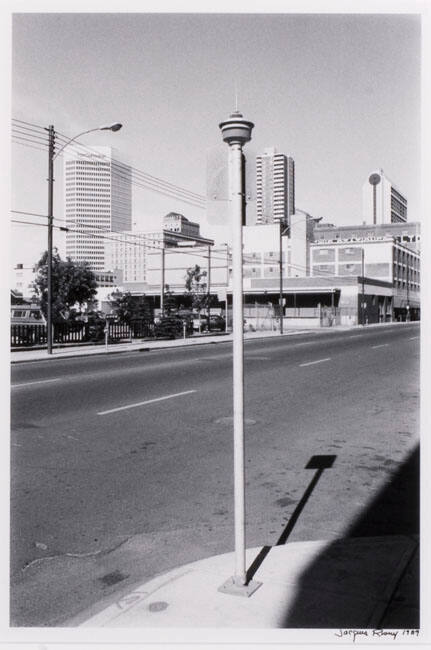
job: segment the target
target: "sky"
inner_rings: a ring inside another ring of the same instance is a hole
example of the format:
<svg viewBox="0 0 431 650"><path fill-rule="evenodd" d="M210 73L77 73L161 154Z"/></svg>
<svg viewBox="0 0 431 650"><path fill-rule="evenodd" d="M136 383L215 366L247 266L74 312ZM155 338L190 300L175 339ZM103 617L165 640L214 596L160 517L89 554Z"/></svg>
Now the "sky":
<svg viewBox="0 0 431 650"><path fill-rule="evenodd" d="M239 110L255 125L249 151L257 154L270 145L294 158L296 169L296 206L337 225L362 223L362 185L372 170L381 167L408 200L408 221L420 220L421 17L413 14L201 14L100 13L17 13L13 16L11 118L44 127L53 124L56 130L71 137L96 126L120 120L122 131L91 133L79 140L88 145L115 146L118 158L140 170L205 196L206 192L206 151L222 142L218 125L234 108L237 87ZM12 140L11 210L47 213L47 153ZM201 234L208 236L204 210L141 188L133 187L133 220L138 229L160 229L162 216L172 209L201 224ZM12 224L10 263L34 264L46 246L46 227ZM54 216L63 216L62 160L55 161ZM54 244L62 247L64 234L55 231ZM12 219L33 220L13 212Z"/></svg>

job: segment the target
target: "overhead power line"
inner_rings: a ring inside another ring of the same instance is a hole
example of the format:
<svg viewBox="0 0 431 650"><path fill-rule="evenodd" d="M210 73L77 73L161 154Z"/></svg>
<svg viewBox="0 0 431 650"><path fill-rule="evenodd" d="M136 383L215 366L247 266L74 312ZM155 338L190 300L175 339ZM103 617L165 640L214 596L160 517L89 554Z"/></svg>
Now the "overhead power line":
<svg viewBox="0 0 431 650"><path fill-rule="evenodd" d="M32 123L30 123L26 121L20 120L16 118L12 118L12 122L21 123L19 124L25 125L42 130L42 131L46 131L46 127Z"/></svg>
<svg viewBox="0 0 431 650"><path fill-rule="evenodd" d="M21 211L14 210L10 210L11 213L27 215L39 217L48 218L48 216L44 214L31 212Z"/></svg>
<svg viewBox="0 0 431 650"><path fill-rule="evenodd" d="M126 173L124 164L113 161L113 166L116 170L117 177L135 187L155 192L194 206L204 210L205 204L183 193L183 190L175 190L147 179L143 176L141 176L139 170L133 173L135 177L130 176ZM42 151L47 151L42 147L48 146L48 143L45 145L39 140L13 135L13 141L20 145Z"/></svg>
<svg viewBox="0 0 431 650"><path fill-rule="evenodd" d="M149 184L154 185L168 192L177 194L196 202L203 203L206 201L206 197L197 193L149 174L130 165L128 165L114 158L101 154L95 149L87 145L85 145L77 141L71 145L71 149L78 153L82 153L79 148L102 157L108 162L111 162L114 167L118 169L118 171L126 172L127 168L141 180ZM65 141L68 141L67 136L63 136L63 134L59 134L61 142L65 137Z"/></svg>
<svg viewBox="0 0 431 650"><path fill-rule="evenodd" d="M194 192L186 189L174 184L132 167L114 159L111 161L124 167L126 166L131 168L135 173L139 173L145 176L149 180L159 183L171 188L173 190L177 190L185 193L199 200L204 200L205 197ZM33 137L45 136L47 139L46 127L28 122L12 118L12 121L15 122L15 129L26 129L31 133L38 134ZM80 148L90 152L100 154L97 150L85 144L75 140L71 145L71 148ZM65 143L70 142L70 137L60 132L56 131L55 134L57 140Z"/></svg>
<svg viewBox="0 0 431 650"><path fill-rule="evenodd" d="M130 165L127 165L118 160L110 158L101 154L107 161L111 160L121 166L125 166L129 167L136 173L138 173L155 182L171 187L172 189L179 190L188 194L197 199L204 200L204 196L165 180L138 169ZM73 146L78 146L89 152L100 154L94 147L75 141ZM69 137L57 132L61 139L69 142Z"/></svg>

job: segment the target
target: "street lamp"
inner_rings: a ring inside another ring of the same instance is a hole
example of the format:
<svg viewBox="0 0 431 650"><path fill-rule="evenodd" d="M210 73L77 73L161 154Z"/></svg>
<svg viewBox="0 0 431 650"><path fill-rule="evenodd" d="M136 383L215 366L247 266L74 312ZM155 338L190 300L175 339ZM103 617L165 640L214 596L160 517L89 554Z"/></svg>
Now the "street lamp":
<svg viewBox="0 0 431 650"><path fill-rule="evenodd" d="M244 119L242 114L236 110L223 122L219 124L223 139L229 146L230 207L232 223L232 295L233 333L233 423L234 445L234 489L235 533L235 574L218 589L225 593L245 596L250 596L261 584L254 581L247 582L245 562L245 476L244 421L243 324L242 226L244 204L243 161L242 146L251 140L251 134L254 124Z"/></svg>
<svg viewBox="0 0 431 650"><path fill-rule="evenodd" d="M364 285L365 281L364 276L364 248L362 245L361 250L361 263L362 285L362 307L361 314L362 326L365 326L365 307L366 309L365 296Z"/></svg>
<svg viewBox="0 0 431 650"><path fill-rule="evenodd" d="M80 133L70 139L55 153L55 132L53 124L47 129L49 137L48 150L48 246L47 273L47 353L52 355L52 345L53 341L52 332L52 262L53 240L53 211L54 161L61 152L71 143L81 136L95 131L104 130L109 130L115 132L122 128L122 124L117 122L112 124L100 126Z"/></svg>
<svg viewBox="0 0 431 650"><path fill-rule="evenodd" d="M283 273L283 255L282 238L284 233L286 234L288 227L286 218L280 218L279 225L279 307L280 329L280 334L283 334ZM285 229L283 234L283 227Z"/></svg>

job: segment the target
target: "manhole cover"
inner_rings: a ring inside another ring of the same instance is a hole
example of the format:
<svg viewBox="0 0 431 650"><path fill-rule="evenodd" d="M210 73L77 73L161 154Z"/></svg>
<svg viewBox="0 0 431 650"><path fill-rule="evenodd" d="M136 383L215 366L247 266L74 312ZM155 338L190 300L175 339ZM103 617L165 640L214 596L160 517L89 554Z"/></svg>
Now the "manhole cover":
<svg viewBox="0 0 431 650"><path fill-rule="evenodd" d="M150 603L148 607L149 611L154 612L158 612L163 611L168 608L168 603L163 601L159 601L151 603Z"/></svg>
<svg viewBox="0 0 431 650"><path fill-rule="evenodd" d="M215 423L226 424L233 424L233 418L232 416L230 417L223 417L215 420ZM244 424L249 425L254 425L256 424L256 420L244 418Z"/></svg>
<svg viewBox="0 0 431 650"><path fill-rule="evenodd" d="M130 576L123 574L117 570L113 572L108 574L107 574L101 578L98 579L104 584L108 586L110 586L124 580Z"/></svg>

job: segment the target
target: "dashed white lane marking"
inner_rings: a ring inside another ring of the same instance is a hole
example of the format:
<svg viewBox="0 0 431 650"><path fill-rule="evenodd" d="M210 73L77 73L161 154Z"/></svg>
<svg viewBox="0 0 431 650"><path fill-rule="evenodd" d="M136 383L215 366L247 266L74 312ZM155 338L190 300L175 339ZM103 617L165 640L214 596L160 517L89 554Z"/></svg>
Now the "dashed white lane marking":
<svg viewBox="0 0 431 650"><path fill-rule="evenodd" d="M413 336L415 337L411 337L407 340L412 340L420 338L419 336Z"/></svg>
<svg viewBox="0 0 431 650"><path fill-rule="evenodd" d="M372 350L373 349L384 347L390 345L387 343L383 344L382 344L371 346Z"/></svg>
<svg viewBox="0 0 431 650"><path fill-rule="evenodd" d="M331 358L323 358L325 359L321 359L305 363L299 364L300 367L303 367L320 363L325 362L331 360Z"/></svg>
<svg viewBox="0 0 431 650"><path fill-rule="evenodd" d="M104 415L124 410L134 408L161 401L166 400L185 395L190 394L197 392L196 390L191 390L182 392L148 400L138 403L123 406L101 412L98 412L98 415Z"/></svg>
<svg viewBox="0 0 431 650"><path fill-rule="evenodd" d="M52 382L59 381L59 379L57 378L51 378L53 379L40 380L16 384L11 385L11 388L15 388L32 385L47 383Z"/></svg>
<svg viewBox="0 0 431 650"><path fill-rule="evenodd" d="M352 335L347 337L348 339L349 337L349 339L362 337L362 335L356 334L358 335Z"/></svg>

